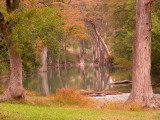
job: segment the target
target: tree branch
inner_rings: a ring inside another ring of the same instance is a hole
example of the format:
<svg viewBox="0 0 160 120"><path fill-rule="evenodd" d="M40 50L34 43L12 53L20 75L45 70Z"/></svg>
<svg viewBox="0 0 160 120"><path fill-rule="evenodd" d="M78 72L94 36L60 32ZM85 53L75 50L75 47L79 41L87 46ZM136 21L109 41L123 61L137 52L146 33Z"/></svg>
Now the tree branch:
<svg viewBox="0 0 160 120"><path fill-rule="evenodd" d="M145 4L147 5L151 4L153 2L157 0L150 0Z"/></svg>

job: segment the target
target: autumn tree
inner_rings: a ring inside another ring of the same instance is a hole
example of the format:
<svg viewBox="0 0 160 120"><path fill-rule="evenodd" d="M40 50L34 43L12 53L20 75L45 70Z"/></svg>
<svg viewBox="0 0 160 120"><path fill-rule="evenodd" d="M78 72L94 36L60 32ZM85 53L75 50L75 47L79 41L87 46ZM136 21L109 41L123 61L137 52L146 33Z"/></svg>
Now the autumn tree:
<svg viewBox="0 0 160 120"><path fill-rule="evenodd" d="M16 51L13 47L13 42L11 38L10 39L11 34L11 30L12 31L9 25L9 20L7 23L5 20L4 16L2 12L0 12L0 27L4 37L6 41L9 52L10 62L10 80L8 89L6 91L0 100L2 102L8 100L25 99L26 101L26 95L23 87L22 80L22 62L20 54L16 52ZM19 0L15 0L11 1L12 0L6 0L7 13L9 14L13 12L17 9L18 9L20 1Z"/></svg>
<svg viewBox="0 0 160 120"><path fill-rule="evenodd" d="M107 23L106 19L105 14L108 10L107 9L107 2L106 2L102 0L88 0L84 1L81 1L80 5L80 9L84 14L85 15L83 19L84 19L86 27L87 29L88 27L88 34L91 36L92 40L92 44L93 58L93 62L101 65L105 65L107 60L108 59L106 58L111 56L111 51L110 53L109 46L107 44L106 40L104 38L104 33L105 33L108 26Z"/></svg>
<svg viewBox="0 0 160 120"><path fill-rule="evenodd" d="M133 82L132 86L132 90L129 98L127 101L127 103L133 103L135 102L142 103L143 106L149 107L153 108L160 107L160 104L156 97L154 96L151 84L151 77L150 73L151 65L151 31L152 27L151 22L151 1L145 0L137 0L136 3L136 21L133 45L133 61L132 78Z"/></svg>
<svg viewBox="0 0 160 120"><path fill-rule="evenodd" d="M23 49L24 51L24 45L29 43L32 47L37 45L36 44L38 39L39 39L46 45L53 45L57 39L60 39L62 35L63 31L62 25L63 23L63 19L61 18L60 11L57 9L50 7L29 8L23 9L24 8L18 9L20 4L21 4L20 0L6 0L5 5L6 3L7 11L1 10L0 13L0 29L4 38L6 42L9 53L10 65L10 79L8 88L4 93L4 94L0 99L1 102L8 100L18 100L22 99L27 100L27 99L24 88L23 89L22 78L22 62L21 57Z"/></svg>

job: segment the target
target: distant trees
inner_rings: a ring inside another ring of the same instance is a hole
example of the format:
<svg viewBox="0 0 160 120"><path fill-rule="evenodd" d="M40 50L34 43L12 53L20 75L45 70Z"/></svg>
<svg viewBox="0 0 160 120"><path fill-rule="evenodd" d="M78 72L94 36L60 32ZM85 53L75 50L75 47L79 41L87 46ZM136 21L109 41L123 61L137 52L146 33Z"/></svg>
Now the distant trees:
<svg viewBox="0 0 160 120"><path fill-rule="evenodd" d="M129 98L127 102L128 103L133 103L135 102L142 103L143 106L149 107L153 108L160 107L160 104L157 98L154 96L151 84L151 77L150 73L151 67L151 31L152 27L151 22L151 2L147 0L137 0L136 5L136 21L133 45L133 61L132 78L133 82L132 86L132 90Z"/></svg>

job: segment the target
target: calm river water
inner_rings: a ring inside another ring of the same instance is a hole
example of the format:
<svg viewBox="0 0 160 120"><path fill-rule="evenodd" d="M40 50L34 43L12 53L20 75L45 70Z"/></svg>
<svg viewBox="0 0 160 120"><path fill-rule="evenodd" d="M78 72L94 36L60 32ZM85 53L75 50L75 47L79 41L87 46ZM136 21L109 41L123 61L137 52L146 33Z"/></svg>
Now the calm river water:
<svg viewBox="0 0 160 120"><path fill-rule="evenodd" d="M132 77L131 70L125 69L108 69L104 67L103 68L97 67L87 66L85 67L70 67L66 69L62 68L54 70L55 69L49 69L48 72L30 74L23 76L23 83L26 90L30 91L35 92L39 95L49 95L55 93L57 88L64 88L83 89L88 89L98 91L108 90L111 91L117 91L127 93L129 93L131 89L131 85L121 85L117 86L113 85L107 85L110 83L123 80L131 80ZM156 77L152 77L152 84L158 85L160 82L160 78ZM0 89L3 89L7 87L8 82L0 80ZM155 93L160 93L160 85L159 87L153 86L153 89Z"/></svg>

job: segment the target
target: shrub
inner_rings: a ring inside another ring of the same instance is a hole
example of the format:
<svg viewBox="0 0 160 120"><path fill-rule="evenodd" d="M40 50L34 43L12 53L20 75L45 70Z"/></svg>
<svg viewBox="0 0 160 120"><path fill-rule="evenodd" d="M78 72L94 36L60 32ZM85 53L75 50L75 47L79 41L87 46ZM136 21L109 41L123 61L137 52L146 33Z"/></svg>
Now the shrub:
<svg viewBox="0 0 160 120"><path fill-rule="evenodd" d="M78 92L72 89L58 89L56 92L55 101L63 104L75 105L82 106L86 106L86 107L91 105L91 100L87 97L82 95Z"/></svg>

